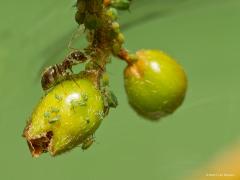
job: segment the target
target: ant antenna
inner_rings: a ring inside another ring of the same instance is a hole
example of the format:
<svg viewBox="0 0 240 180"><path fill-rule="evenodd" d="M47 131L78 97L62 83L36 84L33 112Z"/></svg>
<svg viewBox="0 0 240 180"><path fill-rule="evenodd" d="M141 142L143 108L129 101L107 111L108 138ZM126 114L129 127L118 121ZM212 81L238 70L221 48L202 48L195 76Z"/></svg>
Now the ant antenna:
<svg viewBox="0 0 240 180"><path fill-rule="evenodd" d="M68 49L71 50L75 51L79 49L72 47L72 45L75 39L76 39L81 35L83 34L85 30L85 26L84 25L80 25L77 29L78 30L75 30L71 37L71 38L68 44Z"/></svg>

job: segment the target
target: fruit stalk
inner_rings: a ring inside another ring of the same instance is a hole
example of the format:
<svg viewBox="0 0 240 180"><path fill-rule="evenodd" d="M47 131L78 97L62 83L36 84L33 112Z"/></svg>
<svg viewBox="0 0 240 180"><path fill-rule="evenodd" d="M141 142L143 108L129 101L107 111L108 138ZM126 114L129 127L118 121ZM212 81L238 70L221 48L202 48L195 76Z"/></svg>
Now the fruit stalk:
<svg viewBox="0 0 240 180"><path fill-rule="evenodd" d="M83 23L88 31L89 46L85 49L87 53L91 54L92 59L97 65L93 65L87 68L87 71L92 73L95 74L98 87L100 87L100 80L102 76L102 75L106 70L106 65L109 61L110 56L112 51L112 47L115 42L114 43L116 35L116 34L113 33L113 29L112 25L114 21L108 14L108 7L106 7L106 1L100 0L88 0L90 1L82 0L78 0L77 3L77 14L79 13L78 12L82 11L82 6L79 6L84 3L85 3L86 8L85 9L85 17L83 21L79 21L79 19L76 19L80 26Z"/></svg>

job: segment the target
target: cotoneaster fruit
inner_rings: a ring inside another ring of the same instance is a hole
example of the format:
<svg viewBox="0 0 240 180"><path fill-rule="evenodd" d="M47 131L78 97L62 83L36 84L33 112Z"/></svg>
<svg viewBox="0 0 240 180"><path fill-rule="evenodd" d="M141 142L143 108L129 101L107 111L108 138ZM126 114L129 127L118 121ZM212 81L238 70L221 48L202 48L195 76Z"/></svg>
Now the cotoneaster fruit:
<svg viewBox="0 0 240 180"><path fill-rule="evenodd" d="M24 136L27 140L31 152L34 157L38 157L42 152L48 152L54 156L69 150L80 144L84 144L85 140L93 135L104 117L104 104L102 95L99 90L95 88L94 84L89 79L75 78L73 79L66 80L57 85L41 99L31 116L27 126L24 131Z"/></svg>
<svg viewBox="0 0 240 180"><path fill-rule="evenodd" d="M138 59L129 63L124 72L124 76L125 88L127 95L129 103L136 112L144 117L149 119L156 120L161 118L172 113L180 106L184 99L186 93L187 87L187 80L186 75L182 67L173 59L166 54L160 51L156 50L141 50L136 53Z"/></svg>

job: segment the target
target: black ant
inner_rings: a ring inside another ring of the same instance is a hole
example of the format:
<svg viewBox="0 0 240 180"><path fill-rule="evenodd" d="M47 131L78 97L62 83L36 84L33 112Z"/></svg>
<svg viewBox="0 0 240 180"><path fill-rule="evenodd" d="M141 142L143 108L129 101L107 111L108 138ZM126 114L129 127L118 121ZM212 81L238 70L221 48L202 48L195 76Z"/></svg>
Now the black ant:
<svg viewBox="0 0 240 180"><path fill-rule="evenodd" d="M82 63L85 63L83 62L87 61L87 56L86 58L85 54L78 50L74 50L76 51L71 52L63 61L62 63L56 64L45 69L43 73L42 74L41 83L43 90L47 90L51 88L64 79L68 76L69 76L71 71L72 74L72 66ZM70 72L68 72L69 69Z"/></svg>

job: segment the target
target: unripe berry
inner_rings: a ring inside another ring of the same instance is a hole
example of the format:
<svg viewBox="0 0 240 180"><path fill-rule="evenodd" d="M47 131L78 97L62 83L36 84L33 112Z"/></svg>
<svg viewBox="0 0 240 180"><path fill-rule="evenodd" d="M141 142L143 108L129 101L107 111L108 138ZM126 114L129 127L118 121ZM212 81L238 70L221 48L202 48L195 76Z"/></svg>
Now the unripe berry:
<svg viewBox="0 0 240 180"><path fill-rule="evenodd" d="M109 8L106 13L109 17L111 17L112 20L116 20L118 17L118 13L116 9L114 8Z"/></svg>
<svg viewBox="0 0 240 180"><path fill-rule="evenodd" d="M121 43L123 44L125 39L124 35L122 33L118 33L117 40Z"/></svg>
<svg viewBox="0 0 240 180"><path fill-rule="evenodd" d="M120 31L120 27L119 23L115 22L113 22L112 25L113 30L117 33L121 32Z"/></svg>
<svg viewBox="0 0 240 180"><path fill-rule="evenodd" d="M95 87L91 81L87 79L78 78L74 78L74 80L65 80L56 86L45 96L40 101L34 111L24 131L24 136L28 142L31 153L35 158L44 152L48 152L54 156L69 150L80 144L85 143L86 139L91 137L99 126L104 116L104 105L103 98L99 90L95 88Z"/></svg>
<svg viewBox="0 0 240 180"><path fill-rule="evenodd" d="M161 118L172 113L180 106L184 99L187 88L187 78L185 73L181 66L174 60L163 52L154 50L141 50L136 53L138 59L129 64L126 68L124 73L125 87L128 98L130 104L137 113L149 119L156 120Z"/></svg>

